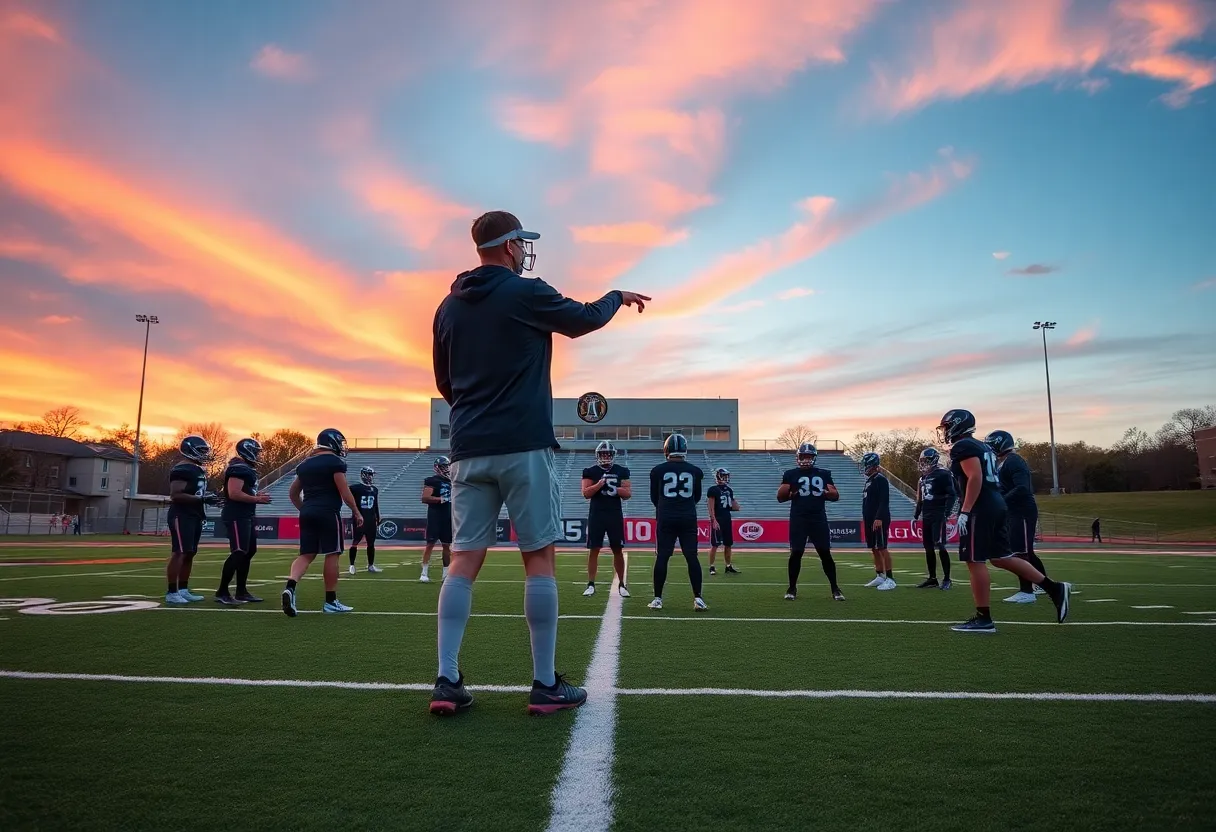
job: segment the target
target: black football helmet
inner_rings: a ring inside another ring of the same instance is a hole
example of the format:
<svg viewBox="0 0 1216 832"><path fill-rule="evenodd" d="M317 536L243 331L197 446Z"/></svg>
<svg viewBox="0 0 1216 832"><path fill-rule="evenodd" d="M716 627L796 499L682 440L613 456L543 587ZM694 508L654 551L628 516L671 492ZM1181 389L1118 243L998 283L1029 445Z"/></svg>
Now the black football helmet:
<svg viewBox="0 0 1216 832"><path fill-rule="evenodd" d="M201 465L214 461L214 453L206 439L199 435L189 435L182 440L180 446L180 452L183 457Z"/></svg>
<svg viewBox="0 0 1216 832"><path fill-rule="evenodd" d="M362 482L367 485L371 485L375 476L375 469L370 466L363 466L360 471L360 477Z"/></svg>
<svg viewBox="0 0 1216 832"><path fill-rule="evenodd" d="M725 485L729 484L730 476L729 470L723 467L718 467L714 472L716 483L720 485Z"/></svg>
<svg viewBox="0 0 1216 832"><path fill-rule="evenodd" d="M614 445L610 442L606 441L601 441L596 448L596 457L598 465L605 469L609 469L614 463L617 452Z"/></svg>
<svg viewBox="0 0 1216 832"><path fill-rule="evenodd" d="M868 476L880 469L881 461L879 454L872 452L866 452L861 458L860 463L862 468Z"/></svg>
<svg viewBox="0 0 1216 832"><path fill-rule="evenodd" d="M450 459L446 456L439 456L434 460L433 467L435 474L445 479L450 479Z"/></svg>
<svg viewBox="0 0 1216 832"><path fill-rule="evenodd" d="M949 446L974 433L976 426L975 416L970 411L963 409L953 409L944 414L936 429L939 440L942 444Z"/></svg>
<svg viewBox="0 0 1216 832"><path fill-rule="evenodd" d="M238 441L235 446L235 451L236 455L250 465L256 467L260 459L263 448L260 442L253 438L245 438Z"/></svg>
<svg viewBox="0 0 1216 832"><path fill-rule="evenodd" d="M814 444L807 442L803 442L799 447L796 453L797 466L800 468L810 468L814 466L817 456L817 450Z"/></svg>
<svg viewBox="0 0 1216 832"><path fill-rule="evenodd" d="M985 438L984 442L1000 457L1012 452L1015 448L1015 441L1013 436L1009 432L1002 430L997 430L988 434Z"/></svg>
<svg viewBox="0 0 1216 832"><path fill-rule="evenodd" d="M344 435L337 429L329 428L324 430L318 435L316 444L318 448L323 448L332 451L340 457L346 457L347 453L347 441Z"/></svg>
<svg viewBox="0 0 1216 832"><path fill-rule="evenodd" d="M680 433L671 433L665 440L663 446L664 457L685 459L688 451L688 443L686 438Z"/></svg>
<svg viewBox="0 0 1216 832"><path fill-rule="evenodd" d="M922 475L927 475L940 466L940 453L934 448L930 447L924 449L919 456L918 463L918 469Z"/></svg>

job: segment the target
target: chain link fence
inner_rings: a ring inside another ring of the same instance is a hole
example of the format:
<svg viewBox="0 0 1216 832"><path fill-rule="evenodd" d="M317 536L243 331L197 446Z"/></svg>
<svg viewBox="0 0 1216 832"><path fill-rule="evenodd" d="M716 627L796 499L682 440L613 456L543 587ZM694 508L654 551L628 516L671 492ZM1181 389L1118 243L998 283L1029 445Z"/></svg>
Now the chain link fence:
<svg viewBox="0 0 1216 832"><path fill-rule="evenodd" d="M123 514L109 516L100 514L97 508L87 508L79 516L66 512L64 496L58 494L4 490L0 490L0 535L35 535L122 534L126 520ZM167 507L146 507L133 511L127 526L133 534L159 535L168 533Z"/></svg>
<svg viewBox="0 0 1216 832"><path fill-rule="evenodd" d="M1072 538L1087 540L1093 540L1092 530L1093 518L1087 518L1049 513L1040 513L1039 518L1039 532L1041 538L1067 539ZM1159 532L1156 524L1116 520L1103 519L1099 522L1102 542L1141 543L1152 543L1159 542Z"/></svg>

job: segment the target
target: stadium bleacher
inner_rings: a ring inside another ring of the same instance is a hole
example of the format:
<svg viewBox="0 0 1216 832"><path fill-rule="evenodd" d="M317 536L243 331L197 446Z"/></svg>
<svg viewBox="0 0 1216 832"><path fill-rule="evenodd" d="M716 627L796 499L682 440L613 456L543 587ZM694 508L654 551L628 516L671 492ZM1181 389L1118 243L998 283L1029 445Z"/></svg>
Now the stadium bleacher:
<svg viewBox="0 0 1216 832"><path fill-rule="evenodd" d="M731 472L731 484L742 508L738 515L755 519L787 517L789 506L778 503L775 495L784 471L795 466L792 452L691 450L689 460L706 471L704 490L714 485L713 470L723 466ZM424 517L426 509L420 500L423 479L431 475L433 459L442 452L434 451L352 451L347 458L350 481L357 481L359 468L369 464L377 470L376 482L381 492L381 514L386 517ZM822 452L818 460L819 467L830 470L841 496L840 502L827 504L829 520L860 518L863 476L852 459L841 452ZM557 469L561 478L562 517L584 517L588 503L581 495L581 472L595 463L595 454L589 450L558 451ZM630 469L635 496L624 504L626 517L653 517L648 495L648 471L665 460L660 452L621 451L616 461ZM289 473L266 488L276 509L291 512L288 490L293 476ZM892 519L912 519L914 502L893 487L891 494ZM698 514L704 519L706 506L702 500ZM506 518L505 506L500 516Z"/></svg>

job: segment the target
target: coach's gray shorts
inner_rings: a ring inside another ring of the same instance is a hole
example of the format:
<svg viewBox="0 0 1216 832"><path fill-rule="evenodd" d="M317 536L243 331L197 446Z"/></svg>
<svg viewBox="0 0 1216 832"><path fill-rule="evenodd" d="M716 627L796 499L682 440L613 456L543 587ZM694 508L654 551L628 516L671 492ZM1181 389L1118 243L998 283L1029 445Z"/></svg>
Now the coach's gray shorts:
<svg viewBox="0 0 1216 832"><path fill-rule="evenodd" d="M520 550L524 552L535 551L554 543L560 538L560 489L553 449L547 449L463 459L451 463L452 497L453 551L466 551L487 548L497 543L497 523L501 506L505 502Z"/></svg>

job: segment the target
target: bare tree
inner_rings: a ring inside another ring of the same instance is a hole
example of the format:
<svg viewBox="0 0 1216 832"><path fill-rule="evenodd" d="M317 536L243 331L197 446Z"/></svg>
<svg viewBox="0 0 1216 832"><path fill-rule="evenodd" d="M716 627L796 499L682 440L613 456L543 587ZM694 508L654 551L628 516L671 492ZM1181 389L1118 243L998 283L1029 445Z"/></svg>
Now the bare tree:
<svg viewBox="0 0 1216 832"><path fill-rule="evenodd" d="M89 422L82 418L80 409L74 406L61 406L45 412L41 420L30 424L18 423L17 429L50 436L73 439L80 439L81 429L88 426Z"/></svg>
<svg viewBox="0 0 1216 832"><path fill-rule="evenodd" d="M1136 456L1146 452L1152 448L1153 440L1146 432L1137 427L1131 427L1126 430L1121 439L1116 442L1111 450L1130 456Z"/></svg>
<svg viewBox="0 0 1216 832"><path fill-rule="evenodd" d="M208 423L193 423L185 425L178 431L174 445L178 445L185 436L194 434L202 436L209 444L214 454L214 462L204 467L210 480L216 480L222 473L232 453L233 445L228 430L218 421Z"/></svg>
<svg viewBox="0 0 1216 832"><path fill-rule="evenodd" d="M804 424L801 423L783 430L776 440L778 447L795 450L802 444L806 442L814 443L818 437L816 432Z"/></svg>
<svg viewBox="0 0 1216 832"><path fill-rule="evenodd" d="M125 421L119 428L100 428L97 441L102 444L112 445L130 453L134 453L135 439L135 431ZM141 456L145 455L146 450L150 443L148 435L145 431L141 437Z"/></svg>
<svg viewBox="0 0 1216 832"><path fill-rule="evenodd" d="M289 429L281 429L264 438L255 433L252 437L259 439L263 447L263 451L259 468L259 474L263 476L275 470L314 446L314 442L301 432Z"/></svg>
<svg viewBox="0 0 1216 832"><path fill-rule="evenodd" d="M1197 433L1202 429L1216 425L1216 406L1211 405L1201 408L1187 408L1176 411L1159 430L1157 435L1159 442L1179 444L1186 447L1194 454L1197 449Z"/></svg>

